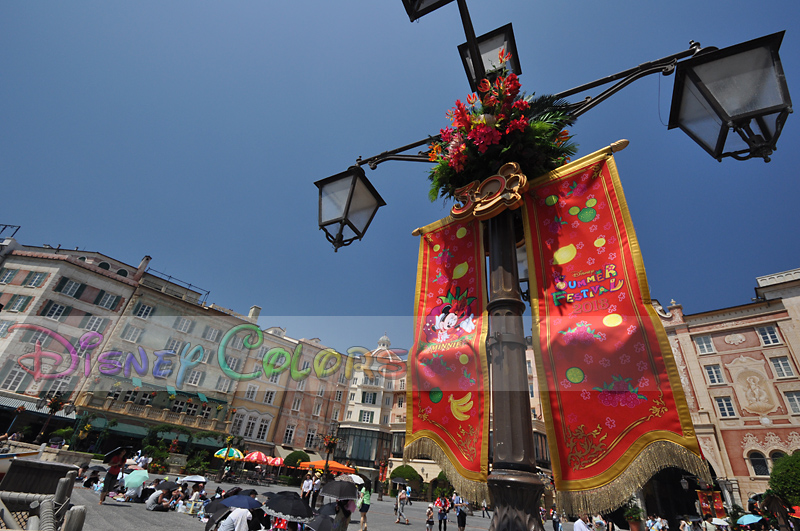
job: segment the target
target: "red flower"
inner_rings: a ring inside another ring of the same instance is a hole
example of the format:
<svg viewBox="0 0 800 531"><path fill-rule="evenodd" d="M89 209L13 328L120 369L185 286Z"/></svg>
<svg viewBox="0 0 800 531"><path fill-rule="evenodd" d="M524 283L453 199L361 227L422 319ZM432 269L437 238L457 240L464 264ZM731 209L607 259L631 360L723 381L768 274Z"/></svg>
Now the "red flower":
<svg viewBox="0 0 800 531"><path fill-rule="evenodd" d="M448 127L447 128L441 129L440 132L440 136L443 142L449 143L452 139L453 135L453 129L452 129Z"/></svg>
<svg viewBox="0 0 800 531"><path fill-rule="evenodd" d="M508 125L506 130L506 134L509 134L514 131L524 131L528 123L526 119L523 117L511 121Z"/></svg>
<svg viewBox="0 0 800 531"><path fill-rule="evenodd" d="M517 96L521 87L521 85L516 74L512 73L505 79L505 87L507 95L513 98Z"/></svg>
<svg viewBox="0 0 800 531"><path fill-rule="evenodd" d="M488 146L499 143L501 136L500 132L495 129L484 124L479 124L467 135L469 139L473 141L480 153L485 153L488 148Z"/></svg>
<svg viewBox="0 0 800 531"><path fill-rule="evenodd" d="M478 91L484 93L489 92L491 88L491 84L488 80L488 79L483 78L478 85Z"/></svg>
<svg viewBox="0 0 800 531"><path fill-rule="evenodd" d="M448 112L448 115L451 119L454 127L469 130L471 123L469 113L465 105L459 100L457 100L455 108Z"/></svg>
<svg viewBox="0 0 800 531"><path fill-rule="evenodd" d="M527 110L530 106L528 102L524 100L520 99L520 100L515 101L513 105L512 106L513 109L519 110L523 112Z"/></svg>

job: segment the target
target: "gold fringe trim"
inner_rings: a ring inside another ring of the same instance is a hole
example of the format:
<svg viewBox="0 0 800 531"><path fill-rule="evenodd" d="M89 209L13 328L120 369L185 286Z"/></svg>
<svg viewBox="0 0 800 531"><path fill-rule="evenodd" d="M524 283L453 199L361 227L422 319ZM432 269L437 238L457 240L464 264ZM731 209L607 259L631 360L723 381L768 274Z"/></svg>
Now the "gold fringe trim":
<svg viewBox="0 0 800 531"><path fill-rule="evenodd" d="M712 482L707 464L694 453L680 445L667 441L658 441L651 444L644 450L611 482L598 488L578 491L557 491L557 505L569 515L608 513L625 504L637 490L641 488L657 473L666 468L677 467L697 476L708 483Z"/></svg>
<svg viewBox="0 0 800 531"><path fill-rule="evenodd" d="M404 446L403 457L403 463L407 464L409 459L428 458L436 462L439 467L445 472L447 478L461 497L468 501L480 503L485 499L490 500L487 483L470 480L462 476L458 470L452 463L446 453L438 444L428 437L421 437Z"/></svg>

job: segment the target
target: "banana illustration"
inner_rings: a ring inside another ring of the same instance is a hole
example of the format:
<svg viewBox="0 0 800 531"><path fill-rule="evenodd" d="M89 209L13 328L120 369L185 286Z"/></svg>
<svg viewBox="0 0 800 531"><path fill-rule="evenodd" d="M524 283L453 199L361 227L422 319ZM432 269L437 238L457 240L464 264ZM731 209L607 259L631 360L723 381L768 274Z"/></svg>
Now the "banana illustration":
<svg viewBox="0 0 800 531"><path fill-rule="evenodd" d="M461 421L469 419L470 415L464 413L473 408L473 403L471 400L471 392L468 392L465 396L456 400L452 394L449 395L448 400L450 404L451 411L453 415L457 420Z"/></svg>

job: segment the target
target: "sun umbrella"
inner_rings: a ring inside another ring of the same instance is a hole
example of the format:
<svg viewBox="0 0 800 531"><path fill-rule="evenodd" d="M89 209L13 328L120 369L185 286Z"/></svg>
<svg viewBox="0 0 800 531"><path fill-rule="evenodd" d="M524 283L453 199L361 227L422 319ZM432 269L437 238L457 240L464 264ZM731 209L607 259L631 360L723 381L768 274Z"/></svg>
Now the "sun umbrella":
<svg viewBox="0 0 800 531"><path fill-rule="evenodd" d="M312 510L300 496L295 491L284 491L273 497L266 502L263 507L264 512L268 514L285 520L303 523L307 523L313 519L314 515Z"/></svg>
<svg viewBox="0 0 800 531"><path fill-rule="evenodd" d="M105 454L103 462L105 463L106 462L110 461L112 457L118 453L123 450L129 450L133 448L130 446L121 446Z"/></svg>
<svg viewBox="0 0 800 531"><path fill-rule="evenodd" d="M159 490L173 491L179 488L180 486L178 483L170 481L165 481L160 483L155 487Z"/></svg>
<svg viewBox="0 0 800 531"><path fill-rule="evenodd" d="M713 525L720 526L729 526L730 524L726 521L719 518L713 518L711 522Z"/></svg>
<svg viewBox="0 0 800 531"><path fill-rule="evenodd" d="M263 505L252 497L248 495L239 494L222 500L221 505L232 508L240 508L251 509L260 507Z"/></svg>
<svg viewBox="0 0 800 531"><path fill-rule="evenodd" d="M701 522L702 520L703 519L698 516L694 515L685 515L684 518L687 522Z"/></svg>
<svg viewBox="0 0 800 531"><path fill-rule="evenodd" d="M347 481L336 480L336 481L329 482L324 485L321 490L321 495L340 500L354 500L358 499L358 491L354 483Z"/></svg>
<svg viewBox="0 0 800 531"><path fill-rule="evenodd" d="M403 478L401 477L392 477L391 480L391 482L404 485L408 482Z"/></svg>
<svg viewBox="0 0 800 531"><path fill-rule="evenodd" d="M235 448L223 448L214 453L214 457L225 459L226 457L226 451L227 453L227 459L230 460L239 461L244 459L244 454L239 450Z"/></svg>
<svg viewBox="0 0 800 531"><path fill-rule="evenodd" d="M334 516L336 513L336 506L337 502L332 502L324 505L319 509L318 514L328 516Z"/></svg>
<svg viewBox="0 0 800 531"><path fill-rule="evenodd" d="M737 520L737 523L741 525L749 525L762 519L762 517L757 515L751 514L745 514Z"/></svg>
<svg viewBox="0 0 800 531"><path fill-rule="evenodd" d="M275 457L270 464L273 466L279 466L277 467L283 466L284 462L283 458L279 457Z"/></svg>
<svg viewBox="0 0 800 531"><path fill-rule="evenodd" d="M209 531L221 521L231 513L232 509L225 507L221 507L214 512L208 520L205 527L205 531Z"/></svg>
<svg viewBox="0 0 800 531"><path fill-rule="evenodd" d="M788 512L788 515L791 517L800 519L800 506L793 506L792 508L792 512Z"/></svg>
<svg viewBox="0 0 800 531"><path fill-rule="evenodd" d="M207 483L208 480L203 476L199 475L192 475L184 478L183 481L188 482L203 483Z"/></svg>
<svg viewBox="0 0 800 531"><path fill-rule="evenodd" d="M106 467L104 467L100 465L94 465L90 467L89 466L88 470L95 471L104 472L107 470Z"/></svg>
<svg viewBox="0 0 800 531"><path fill-rule="evenodd" d="M262 452L258 451L254 451L249 453L244 457L244 461L249 462L266 463L268 457Z"/></svg>
<svg viewBox="0 0 800 531"><path fill-rule="evenodd" d="M134 489L136 488L149 479L149 475L147 471L143 470L137 470L132 472L125 477L125 487L129 489Z"/></svg>
<svg viewBox="0 0 800 531"><path fill-rule="evenodd" d="M353 482L360 485L364 484L364 479L360 476L356 474L350 474L349 476L352 478Z"/></svg>
<svg viewBox="0 0 800 531"><path fill-rule="evenodd" d="M333 527L333 522L332 517L320 514L311 521L305 524L305 527L313 530L314 531L332 531Z"/></svg>

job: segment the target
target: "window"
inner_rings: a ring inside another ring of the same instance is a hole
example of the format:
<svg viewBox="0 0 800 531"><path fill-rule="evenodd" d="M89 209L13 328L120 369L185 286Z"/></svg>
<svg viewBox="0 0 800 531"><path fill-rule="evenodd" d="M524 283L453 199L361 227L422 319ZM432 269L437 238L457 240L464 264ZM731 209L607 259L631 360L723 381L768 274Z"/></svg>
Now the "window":
<svg viewBox="0 0 800 531"><path fill-rule="evenodd" d="M76 294L80 288L80 284L76 282L68 279L60 291L63 294L68 296L77 298Z"/></svg>
<svg viewBox="0 0 800 531"><path fill-rule="evenodd" d="M46 332L42 331L37 331L32 334L27 341L28 343L35 344L38 342L43 346L46 346L49 342L51 338Z"/></svg>
<svg viewBox="0 0 800 531"><path fill-rule="evenodd" d="M708 365L704 367L710 384L719 384L724 383L722 372L720 366L716 364L712 365Z"/></svg>
<svg viewBox="0 0 800 531"><path fill-rule="evenodd" d="M243 436L248 438L252 437L256 425L257 419L256 415L248 417Z"/></svg>
<svg viewBox="0 0 800 531"><path fill-rule="evenodd" d="M192 370L189 374L188 378L186 380L186 384L194 386L198 386L201 380L204 373L201 371L196 370Z"/></svg>
<svg viewBox="0 0 800 531"><path fill-rule="evenodd" d="M170 338L167 342L165 346L165 350L169 350L176 354L180 354L186 343L178 339Z"/></svg>
<svg viewBox="0 0 800 531"><path fill-rule="evenodd" d="M374 416L374 412L372 411L364 411L363 409L360 413L359 418L359 422L370 423L372 423Z"/></svg>
<svg viewBox="0 0 800 531"><path fill-rule="evenodd" d="M240 433L241 429L244 419L244 413L239 413L234 416L233 422L231 426L231 434L237 435Z"/></svg>
<svg viewBox="0 0 800 531"><path fill-rule="evenodd" d="M349 420L352 418L352 411L347 411L346 417L348 421Z"/></svg>
<svg viewBox="0 0 800 531"><path fill-rule="evenodd" d="M155 361L153 367L153 371L152 373L154 377L163 378L167 378L172 374L173 370L173 360L167 359L162 359Z"/></svg>
<svg viewBox="0 0 800 531"><path fill-rule="evenodd" d="M0 321L0 338L3 338L7 334L9 327L15 323L12 321Z"/></svg>
<svg viewBox="0 0 800 531"><path fill-rule="evenodd" d="M143 331L143 329L130 325L126 325L121 336L121 340L132 342L137 342L141 335Z"/></svg>
<svg viewBox="0 0 800 531"><path fill-rule="evenodd" d="M264 399L264 403L271 405L273 404L275 396L275 391L266 391L265 394Z"/></svg>
<svg viewBox="0 0 800 531"><path fill-rule="evenodd" d="M261 419L257 430L256 439L262 440L266 440L267 435L269 427L271 420L269 419Z"/></svg>
<svg viewBox="0 0 800 531"><path fill-rule="evenodd" d="M242 338L238 336L233 336L230 340L228 344L230 347L235 349L240 350L242 349L244 345L243 338Z"/></svg>
<svg viewBox="0 0 800 531"><path fill-rule="evenodd" d="M199 416L205 419L206 419L210 418L212 410L211 405L210 405L206 403L202 405Z"/></svg>
<svg viewBox="0 0 800 531"><path fill-rule="evenodd" d="M128 390L123 397L123 402L133 401L137 398L138 394L138 392L133 390Z"/></svg>
<svg viewBox="0 0 800 531"><path fill-rule="evenodd" d="M715 398L721 417L735 417L736 415L735 411L733 407L732 400L730 397L717 397Z"/></svg>
<svg viewBox="0 0 800 531"><path fill-rule="evenodd" d="M313 416L319 416L320 414L322 405L321 402L316 402L314 406L313 412Z"/></svg>
<svg viewBox="0 0 800 531"><path fill-rule="evenodd" d="M143 393L139 399L138 404L144 406L150 405L151 402L153 397L151 393Z"/></svg>
<svg viewBox="0 0 800 531"><path fill-rule="evenodd" d="M794 414L800 414L800 391L792 391L784 393L790 410Z"/></svg>
<svg viewBox="0 0 800 531"><path fill-rule="evenodd" d="M404 405L404 397L402 396L400 396L397 401L397 406L399 407L403 407Z"/></svg>
<svg viewBox="0 0 800 531"><path fill-rule="evenodd" d="M57 320L63 315L66 308L65 306L58 304L51 304L49 309L45 316L45 317L50 319Z"/></svg>
<svg viewBox="0 0 800 531"><path fill-rule="evenodd" d="M182 400L174 400L171 409L172 413L173 412L179 413L183 411L184 407L186 406L186 402Z"/></svg>
<svg viewBox="0 0 800 531"><path fill-rule="evenodd" d="M347 379L345 374L343 370L340 374L338 381L341 384L347 384Z"/></svg>
<svg viewBox="0 0 800 531"><path fill-rule="evenodd" d="M770 453L770 460L774 466L775 463L786 455L784 452L778 451L774 451Z"/></svg>
<svg viewBox="0 0 800 531"><path fill-rule="evenodd" d="M99 317L94 316L90 316L86 322L84 329L91 331L95 331L100 332L104 327L104 319Z"/></svg>
<svg viewBox="0 0 800 531"><path fill-rule="evenodd" d="M19 270L13 269L8 269L4 268L0 270L0 283L5 284L10 283L13 278Z"/></svg>
<svg viewBox="0 0 800 531"><path fill-rule="evenodd" d="M278 383L280 377L280 373L273 373L274 374L271 374L269 380L268 378L269 383L276 384Z"/></svg>
<svg viewBox="0 0 800 531"><path fill-rule="evenodd" d="M341 390L337 390L335 393L335 399L333 399L337 402L341 402L341 401L343 397L343 391ZM2 335L1 332L0 335Z"/></svg>
<svg viewBox="0 0 800 531"><path fill-rule="evenodd" d="M695 340L699 353L702 354L714 353L713 343L710 336L700 336L695 338Z"/></svg>
<svg viewBox="0 0 800 531"><path fill-rule="evenodd" d="M389 390L393 390L393 380L387 379L386 382L386 389Z"/></svg>
<svg viewBox="0 0 800 531"><path fill-rule="evenodd" d="M794 376L788 357L784 356L770 359L776 374L777 378L784 378Z"/></svg>
<svg viewBox="0 0 800 531"><path fill-rule="evenodd" d="M70 394L70 383L72 379L72 376L60 376L54 380L46 396L49 398L59 394L65 395Z"/></svg>
<svg viewBox="0 0 800 531"><path fill-rule="evenodd" d="M247 400L255 400L255 398L259 388L257 385L249 384L247 387L244 398Z"/></svg>
<svg viewBox="0 0 800 531"><path fill-rule="evenodd" d="M405 379L401 379L400 382L400 390L405 390Z"/></svg>
<svg viewBox="0 0 800 531"><path fill-rule="evenodd" d="M316 431L314 430L310 430L307 434L305 442L305 446L306 448L310 448L314 446L314 443L316 435Z"/></svg>
<svg viewBox="0 0 800 531"><path fill-rule="evenodd" d="M320 386L317 393L317 396L322 397L324 394L325 390L325 386Z"/></svg>
<svg viewBox="0 0 800 531"><path fill-rule="evenodd" d="M766 326L764 327L758 327L757 331L761 339L763 345L766 346L780 344L780 340L777 334L777 332L774 326Z"/></svg>
<svg viewBox="0 0 800 531"><path fill-rule="evenodd" d="M362 392L362 403L365 404L376 404L377 393L373 392Z"/></svg>
<svg viewBox="0 0 800 531"><path fill-rule="evenodd" d="M97 304L97 305L103 308L111 310L115 308L120 297L118 297L108 293L104 293Z"/></svg>
<svg viewBox="0 0 800 531"><path fill-rule="evenodd" d="M178 331L187 333L192 327L192 321L184 317L180 317L176 322L175 327Z"/></svg>
<svg viewBox="0 0 800 531"><path fill-rule="evenodd" d="M534 398L535 394L534 389L534 385L533 383L529 383L529 396L532 398Z"/></svg>
<svg viewBox="0 0 800 531"><path fill-rule="evenodd" d="M333 411L332 416L332 420L336 420L337 421L339 420L340 412L339 408L334 408Z"/></svg>
<svg viewBox="0 0 800 531"><path fill-rule="evenodd" d="M107 398L110 398L115 401L118 400L121 394L121 389L119 388L113 388L107 393Z"/></svg>
<svg viewBox="0 0 800 531"><path fill-rule="evenodd" d="M532 364L530 360L527 360L526 363L527 369L527 373L530 374L533 372L532 369Z"/></svg>
<svg viewBox="0 0 800 531"><path fill-rule="evenodd" d="M155 307L149 305L141 304L136 312L135 317L143 319L147 319L152 313Z"/></svg>
<svg viewBox="0 0 800 531"><path fill-rule="evenodd" d="M286 428L283 439L283 444L287 445L291 445L294 437L294 433L296 426L289 424Z"/></svg>
<svg viewBox="0 0 800 531"><path fill-rule="evenodd" d="M2 384L0 384L0 388L6 390L13 392L17 392L20 385L24 378L27 373L20 368L14 367L8 374Z"/></svg>
<svg viewBox="0 0 800 531"><path fill-rule="evenodd" d="M33 299L29 296L25 296L13 295L6 305L6 310L13 312L21 312L25 311L29 303Z"/></svg>
<svg viewBox="0 0 800 531"><path fill-rule="evenodd" d="M257 352L255 356L256 360L263 360L264 356L265 356L269 349L265 344L264 346L260 347Z"/></svg>
<svg viewBox="0 0 800 531"><path fill-rule="evenodd" d="M386 396L384 401L384 405L387 406L391 406L392 404L392 397L390 396Z"/></svg>
<svg viewBox="0 0 800 531"><path fill-rule="evenodd" d="M296 389L299 391L304 391L306 387L306 379L303 379L297 383L297 385Z"/></svg>
<svg viewBox="0 0 800 531"><path fill-rule="evenodd" d="M389 416L388 414L383 416L383 424L389 424Z"/></svg>
<svg viewBox="0 0 800 531"><path fill-rule="evenodd" d="M349 399L350 401L354 401L355 399L355 393L353 392L352 391L349 395Z"/></svg>
<svg viewBox="0 0 800 531"><path fill-rule="evenodd" d="M232 380L229 379L223 376L219 376L214 390L224 393L228 392L231 386Z"/></svg>
<svg viewBox="0 0 800 531"><path fill-rule="evenodd" d="M39 287L43 282L47 276L47 274L42 272L32 272L29 276L25 285L29 287Z"/></svg>
<svg viewBox="0 0 800 531"><path fill-rule="evenodd" d="M185 412L187 416L196 416L199 408L199 405L195 403L188 403L186 406Z"/></svg>
<svg viewBox="0 0 800 531"><path fill-rule="evenodd" d="M238 358L232 357L233 356L229 356L225 358L225 359L228 366L231 370L235 371L238 369L240 361L242 361Z"/></svg>
<svg viewBox="0 0 800 531"><path fill-rule="evenodd" d="M292 406L292 411L299 411L301 406L302 399L300 398L294 398Z"/></svg>
<svg viewBox="0 0 800 531"><path fill-rule="evenodd" d="M753 470L754 475L759 476L769 476L769 469L768 465L767 460L763 454L756 451L752 451L748 456L751 465Z"/></svg>
<svg viewBox="0 0 800 531"><path fill-rule="evenodd" d="M216 342L222 332L218 329L210 327L207 327L203 334L203 338L209 341Z"/></svg>

